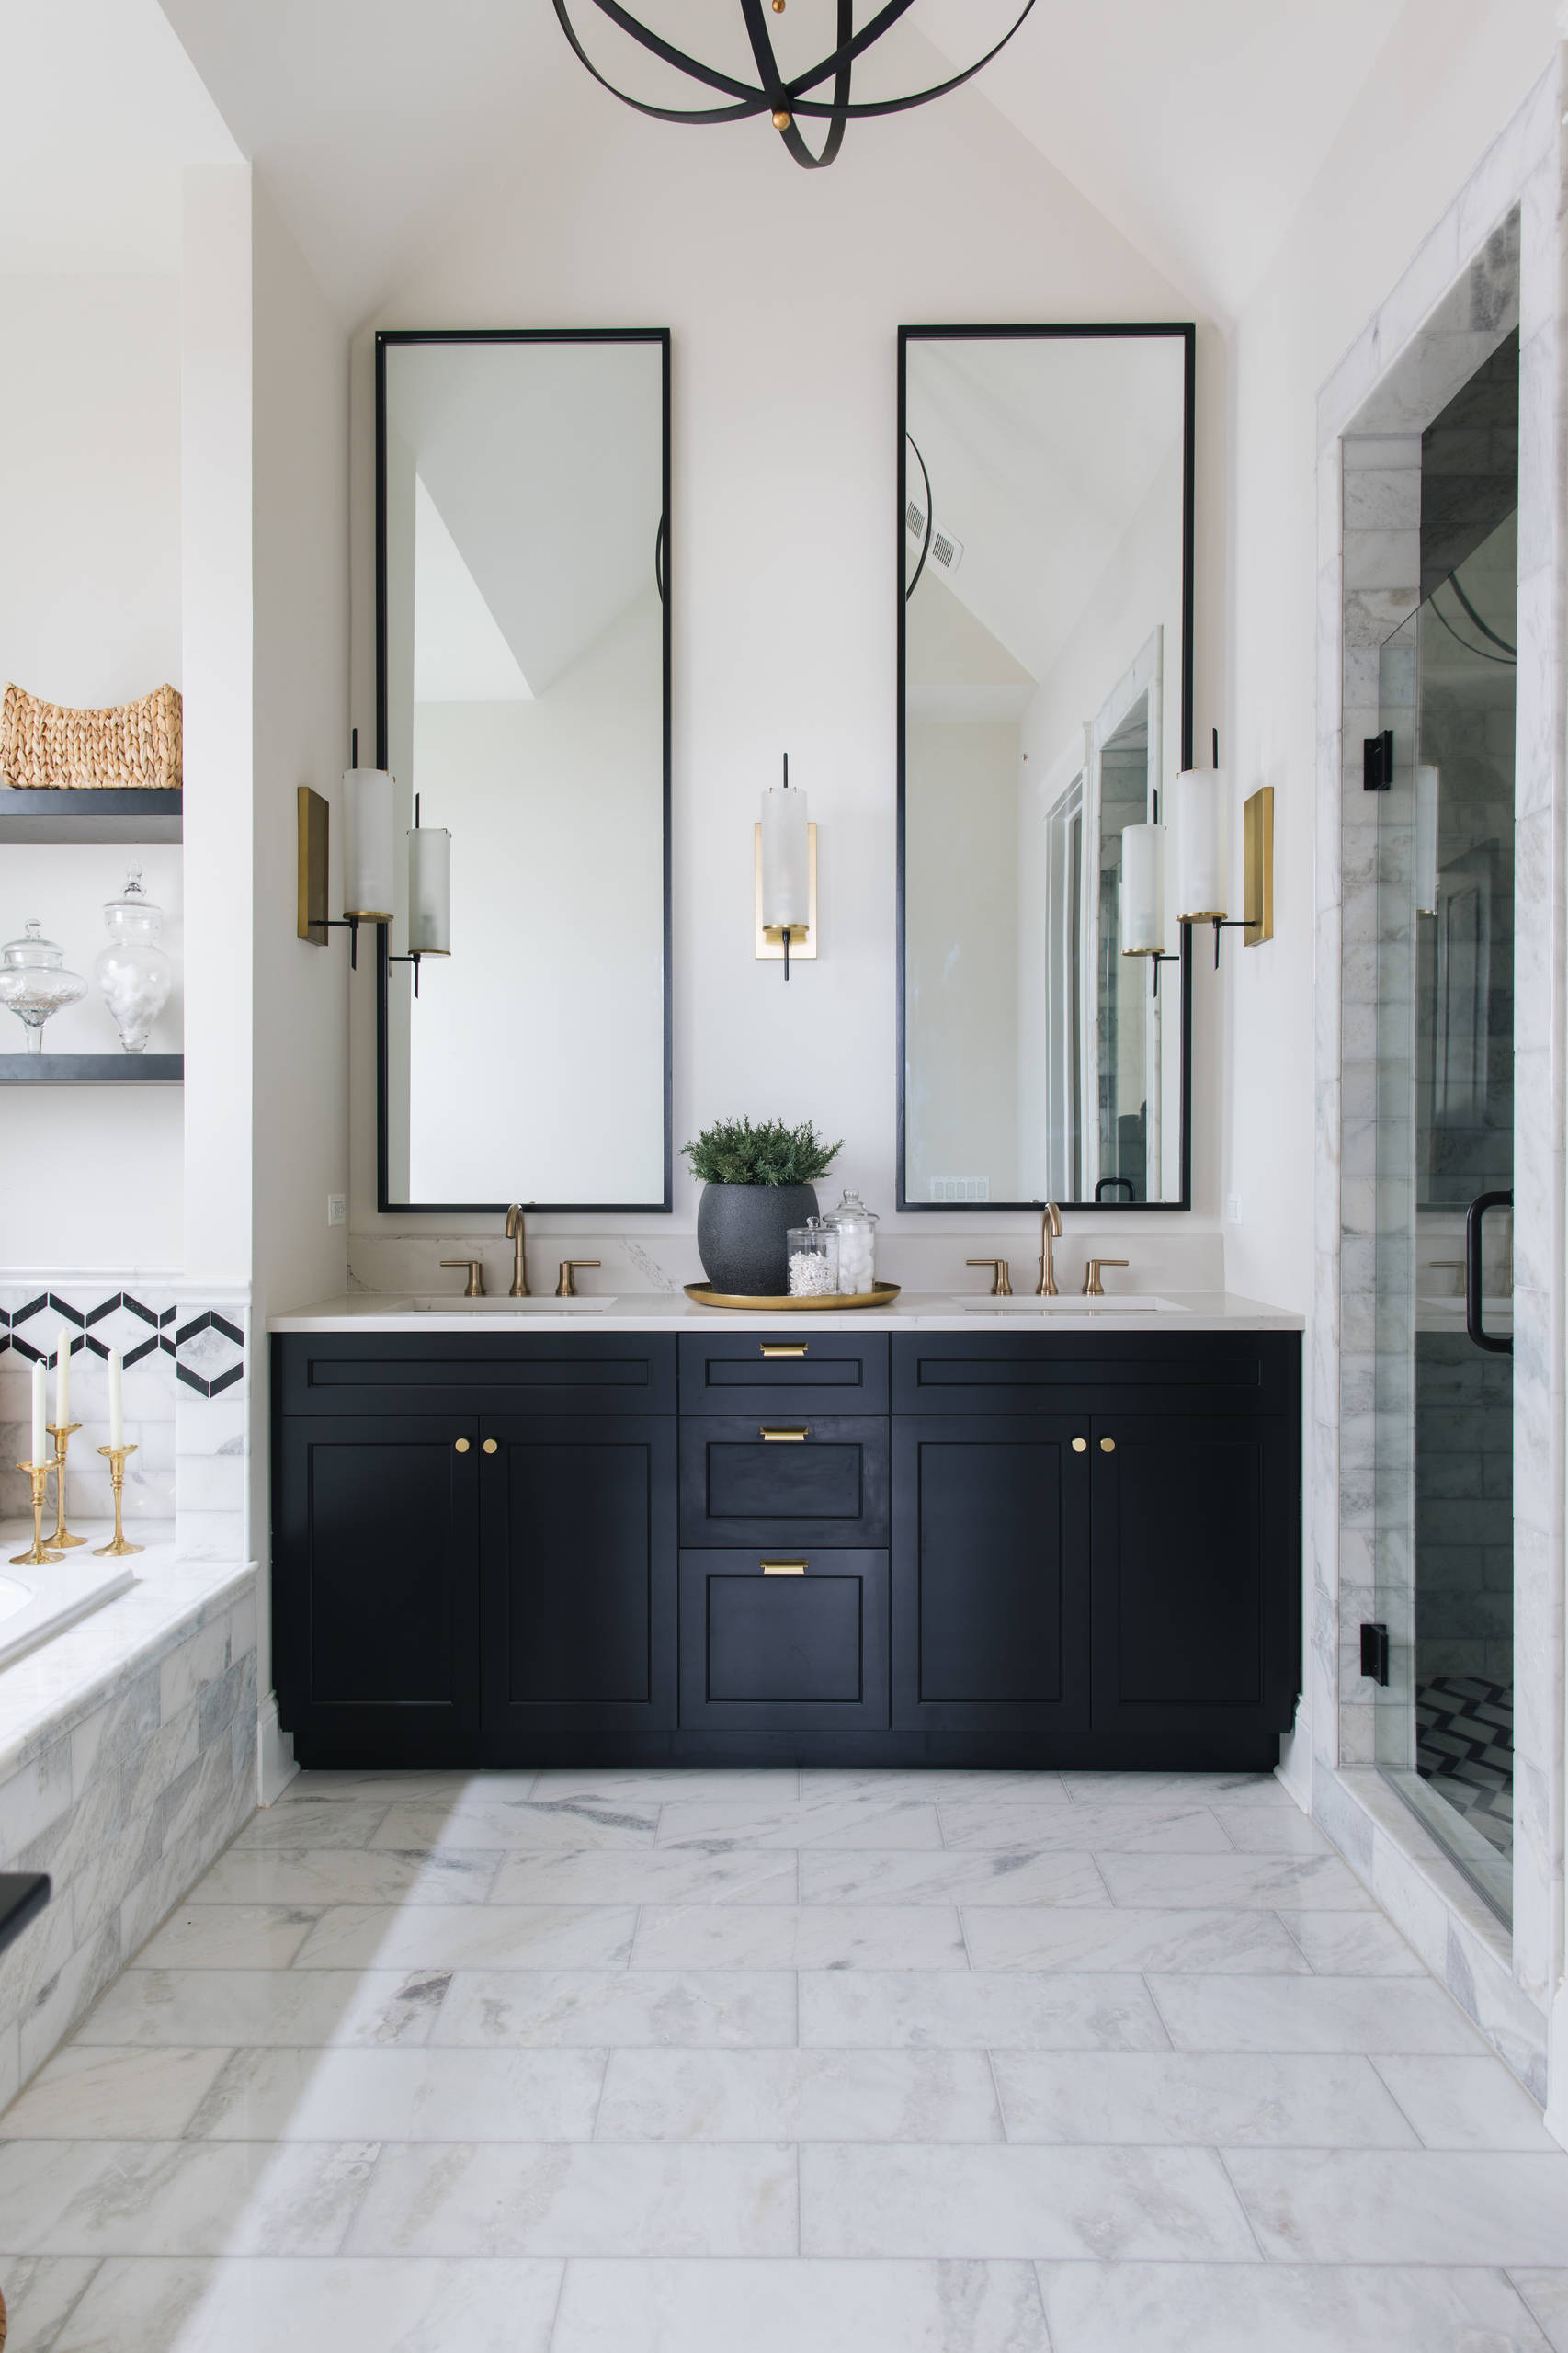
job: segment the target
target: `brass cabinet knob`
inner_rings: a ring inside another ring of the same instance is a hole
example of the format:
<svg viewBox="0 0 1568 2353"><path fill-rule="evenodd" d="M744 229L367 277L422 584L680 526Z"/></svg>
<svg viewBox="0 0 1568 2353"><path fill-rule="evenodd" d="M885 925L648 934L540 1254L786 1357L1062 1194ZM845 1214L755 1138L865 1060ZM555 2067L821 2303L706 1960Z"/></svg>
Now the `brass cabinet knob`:
<svg viewBox="0 0 1568 2353"><path fill-rule="evenodd" d="M487 1455L494 1455L498 1450L498 1441L492 1438L483 1441L483 1450Z"/></svg>
<svg viewBox="0 0 1568 2353"><path fill-rule="evenodd" d="M470 1441L465 1438L460 1438L455 1443L455 1450L460 1454L463 1454L470 1450Z"/></svg>
<svg viewBox="0 0 1568 2353"><path fill-rule="evenodd" d="M1113 1438L1106 1437L1099 1441L1102 1452L1109 1453L1116 1450L1116 1442Z"/></svg>
<svg viewBox="0 0 1568 2353"><path fill-rule="evenodd" d="M1088 1440L1081 1437L1072 1438L1072 1450L1081 1453L1087 1450Z"/></svg>

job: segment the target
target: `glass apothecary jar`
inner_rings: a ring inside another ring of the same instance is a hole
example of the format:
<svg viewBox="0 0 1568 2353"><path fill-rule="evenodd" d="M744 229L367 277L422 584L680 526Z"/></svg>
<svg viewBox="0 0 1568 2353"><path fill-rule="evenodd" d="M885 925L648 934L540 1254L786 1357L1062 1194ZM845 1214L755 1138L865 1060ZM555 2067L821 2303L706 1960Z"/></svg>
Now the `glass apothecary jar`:
<svg viewBox="0 0 1568 2353"><path fill-rule="evenodd" d="M789 1229L787 1237L790 1296L834 1296L839 1293L839 1249L837 1233L824 1221L814 1220L803 1227Z"/></svg>
<svg viewBox="0 0 1568 2353"><path fill-rule="evenodd" d="M0 1003L8 1006L25 1025L27 1052L40 1054L42 1026L51 1014L79 1000L86 993L86 981L63 968L63 950L55 943L43 938L39 919L28 921L24 936L0 948Z"/></svg>
<svg viewBox="0 0 1568 2353"><path fill-rule="evenodd" d="M152 1027L170 995L173 969L167 953L156 943L163 926L163 909L146 898L140 867L131 867L121 896L106 903L102 912L111 942L96 959L95 974L99 992L117 1025L122 1051L139 1054L145 1050Z"/></svg>
<svg viewBox="0 0 1568 2353"><path fill-rule="evenodd" d="M846 1295L862 1295L871 1292L875 1279L875 1231L879 1216L867 1209L858 1192L846 1189L839 1205L828 1214L827 1222L838 1234L840 1290Z"/></svg>

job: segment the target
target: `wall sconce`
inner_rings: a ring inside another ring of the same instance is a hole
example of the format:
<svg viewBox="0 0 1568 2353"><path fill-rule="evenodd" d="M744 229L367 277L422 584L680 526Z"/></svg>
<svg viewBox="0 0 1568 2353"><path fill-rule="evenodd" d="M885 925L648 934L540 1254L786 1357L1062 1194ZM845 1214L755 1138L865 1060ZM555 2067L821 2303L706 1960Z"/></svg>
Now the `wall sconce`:
<svg viewBox="0 0 1568 2353"><path fill-rule="evenodd" d="M388 963L410 963L414 969L414 995L418 998L421 959L426 955L450 955L450 832L444 828L421 828L419 794L415 795L415 826L406 833L408 868L409 952L404 956L388 955Z"/></svg>
<svg viewBox="0 0 1568 2353"><path fill-rule="evenodd" d="M790 955L812 960L818 956L817 827L808 820L806 795L789 787L788 755L783 757L783 783L763 792L761 817L755 829L756 956L759 959L782 959L788 982Z"/></svg>
<svg viewBox="0 0 1568 2353"><path fill-rule="evenodd" d="M327 915L330 807L324 797L304 785L297 789L298 858L297 937L325 947L331 928L345 927L350 931L350 965L357 970L358 928L361 922L391 925L394 910L394 780L389 772L358 766L358 730L351 735L351 767L341 779L345 824L344 905L340 919ZM415 964L415 995L418 995L418 964L422 955L450 953L450 835L445 828L420 828L418 795L415 798L415 827L407 833L410 954L387 961Z"/></svg>
<svg viewBox="0 0 1568 2353"><path fill-rule="evenodd" d="M1165 828L1157 822L1131 824L1121 829L1119 901L1119 928L1123 956L1144 956L1151 960L1153 995L1158 995L1158 972L1160 963L1181 959L1165 951Z"/></svg>
<svg viewBox="0 0 1568 2353"><path fill-rule="evenodd" d="M1436 915L1438 880L1438 831L1440 772L1436 766L1418 765L1415 773L1415 885L1416 913L1430 915Z"/></svg>
<svg viewBox="0 0 1568 2353"><path fill-rule="evenodd" d="M1219 767L1217 729L1213 735L1214 764L1209 771L1185 770L1176 779L1179 924L1212 923L1215 936L1214 963L1218 970L1221 932L1225 928L1244 928L1252 945L1272 937L1272 788L1261 788L1245 803L1245 913L1242 918L1229 918L1226 875L1226 796L1224 774Z"/></svg>

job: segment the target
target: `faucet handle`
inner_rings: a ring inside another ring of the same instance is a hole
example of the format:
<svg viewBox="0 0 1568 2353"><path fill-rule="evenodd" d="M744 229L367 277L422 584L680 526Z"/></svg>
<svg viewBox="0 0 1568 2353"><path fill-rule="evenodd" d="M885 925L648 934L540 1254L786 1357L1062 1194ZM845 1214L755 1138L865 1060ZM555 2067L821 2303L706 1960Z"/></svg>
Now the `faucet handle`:
<svg viewBox="0 0 1568 2353"><path fill-rule="evenodd" d="M598 1267L603 1263L598 1260L580 1260L563 1259L559 1264L559 1275L555 1296L562 1298L578 1297L574 1281L574 1271L579 1268Z"/></svg>
<svg viewBox="0 0 1568 2353"><path fill-rule="evenodd" d="M1101 1268L1108 1267L1126 1267L1131 1263L1124 1259L1091 1256L1087 1261L1081 1295L1099 1297L1105 1295L1100 1279Z"/></svg>
<svg viewBox="0 0 1568 2353"><path fill-rule="evenodd" d="M466 1268L468 1277L463 1296L473 1298L484 1296L482 1260L456 1258L439 1262L443 1268Z"/></svg>
<svg viewBox="0 0 1568 2353"><path fill-rule="evenodd" d="M977 1257L966 1260L968 1266L990 1267L993 1272L993 1280L989 1296L1012 1296L1008 1261L1004 1257L994 1258Z"/></svg>

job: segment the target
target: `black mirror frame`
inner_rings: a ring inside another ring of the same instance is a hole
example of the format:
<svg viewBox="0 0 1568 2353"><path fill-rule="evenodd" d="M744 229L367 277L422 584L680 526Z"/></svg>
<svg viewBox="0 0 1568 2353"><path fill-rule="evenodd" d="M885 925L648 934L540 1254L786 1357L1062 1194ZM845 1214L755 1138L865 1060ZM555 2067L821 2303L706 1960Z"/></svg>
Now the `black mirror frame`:
<svg viewBox="0 0 1568 2353"><path fill-rule="evenodd" d="M662 410L662 521L655 556L663 611L663 1021L664 1190L660 1201L600 1203L529 1201L528 1207L541 1213L669 1214L673 1209L672 679L671 452L671 331L667 329L584 329L378 330L375 338L376 488L377 766L386 767L389 732L387 532L386 528L386 355L389 346L414 344L646 343L660 347ZM506 1202L392 1202L389 1197L389 1040L390 925L377 925L377 1204L380 1213L398 1215L505 1214Z"/></svg>
<svg viewBox="0 0 1568 2353"><path fill-rule="evenodd" d="M906 806L906 681L905 513L907 502L907 363L911 341L1179 337L1184 348L1184 449L1180 741L1182 767L1191 767L1193 734L1196 326L1190 322L899 326L897 364L898 494L896 508L897 723L897 1210L934 1214L1041 1209L1042 1201L934 1202L909 1199L906 1182L907 1105L905 830ZM1183 926L1180 945L1181 1021L1180 1198L1151 1201L1062 1201L1062 1211L1092 1211L1103 1215L1191 1211L1192 928Z"/></svg>

